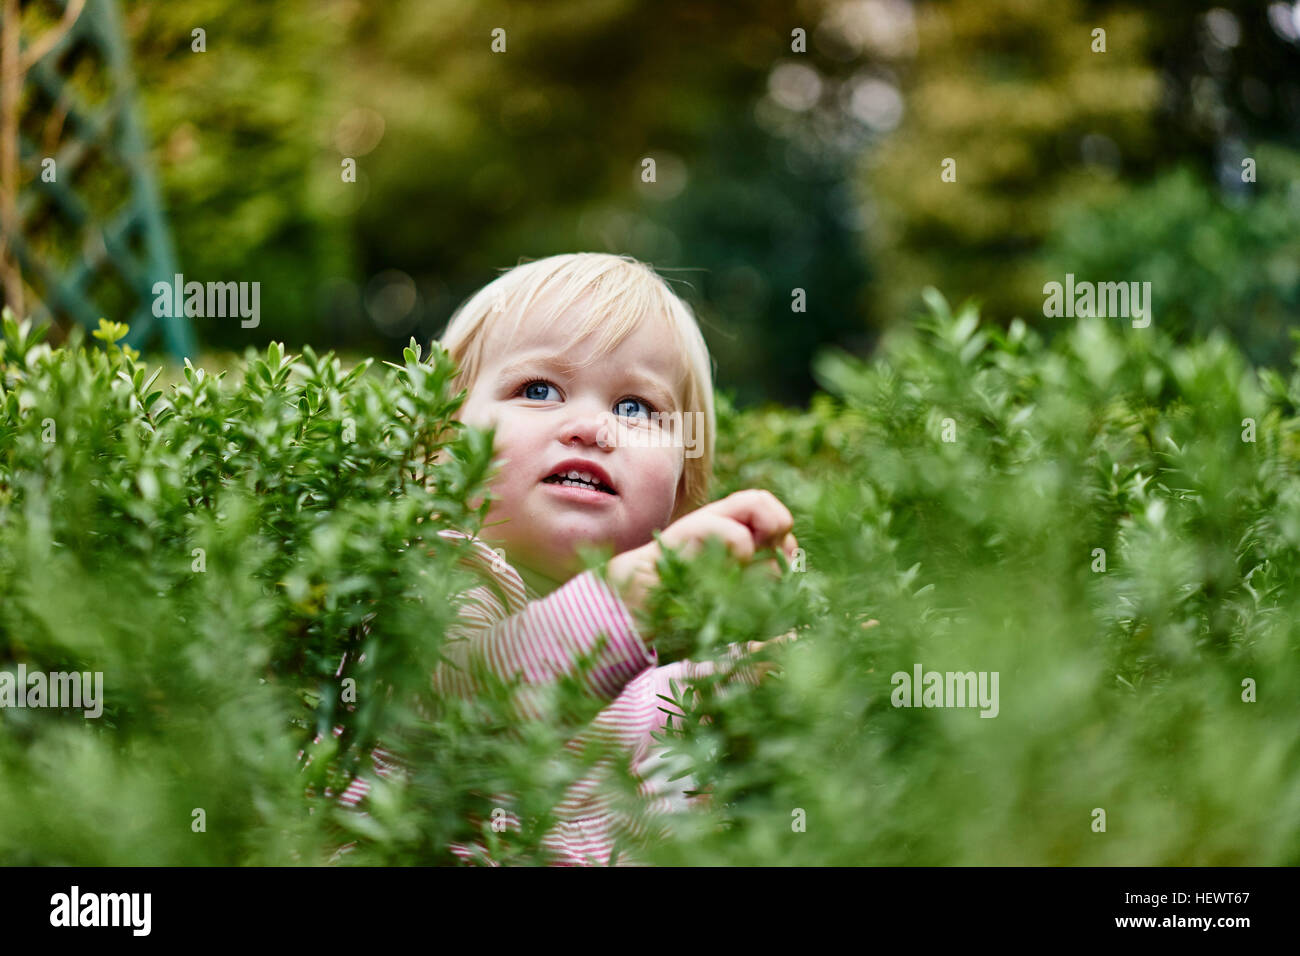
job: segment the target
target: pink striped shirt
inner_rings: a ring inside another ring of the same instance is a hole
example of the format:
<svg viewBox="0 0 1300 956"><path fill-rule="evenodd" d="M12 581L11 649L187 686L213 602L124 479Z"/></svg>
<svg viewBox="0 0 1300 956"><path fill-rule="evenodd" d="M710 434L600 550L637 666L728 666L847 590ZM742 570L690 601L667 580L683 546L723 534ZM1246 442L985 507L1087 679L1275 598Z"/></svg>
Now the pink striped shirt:
<svg viewBox="0 0 1300 956"><path fill-rule="evenodd" d="M598 700L609 702L585 731L566 746L580 752L584 741L593 737L616 744L618 757L638 782L645 810L631 817L617 809L611 779L617 769L608 755L568 789L554 811L558 822L541 840L547 862L556 865L636 865L626 850L614 857L615 841L621 836L644 840L657 834L656 814L688 807L689 778L668 783L670 771L653 734L662 733L672 718L661 709L669 707L658 695L672 696L671 680L681 684L715 671L715 664L683 661L660 667L655 650L647 646L623 600L594 572L581 573L545 597L539 597L508 564L481 540L471 539L466 561L486 582L464 594L458 627L449 630L442 650L445 659L432 676L436 691L468 697L480 691L474 675L486 672L508 681L521 674L523 687L515 700L519 719L541 719L535 696L561 676L579 676L581 659L593 659L583 678L586 691ZM339 797L339 804L360 809L370 786L358 776ZM478 842L471 845L453 844L449 849L463 860L496 864ZM402 769L392 755L378 748L372 755L375 774L383 778ZM756 685L759 676L753 668L736 667L726 679ZM519 830L519 818L506 812L505 830ZM732 660L742 657L739 646L731 646ZM509 806L510 798L501 794L498 803ZM445 536L467 537L451 530Z"/></svg>

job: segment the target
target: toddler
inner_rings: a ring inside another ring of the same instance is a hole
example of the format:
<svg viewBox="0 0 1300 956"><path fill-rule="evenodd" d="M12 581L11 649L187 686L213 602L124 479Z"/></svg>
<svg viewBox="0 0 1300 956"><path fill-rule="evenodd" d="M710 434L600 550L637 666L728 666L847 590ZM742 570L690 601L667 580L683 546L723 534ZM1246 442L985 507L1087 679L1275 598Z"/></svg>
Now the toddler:
<svg viewBox="0 0 1300 956"><path fill-rule="evenodd" d="M495 427L495 449L502 466L491 483L494 497L482 534L471 542L471 558L485 583L466 594L457 631L449 635L433 683L439 692L469 695L477 691L474 675L488 672L507 680L521 675L525 691L580 672L579 660L595 656L582 686L607 706L584 733L615 741L654 807L680 806L681 797L653 790L656 740L669 717L660 709L674 679L680 683L712 672L712 665L683 661L659 667L652 634L641 633L633 615L657 580L658 530L664 542L690 556L707 538L718 537L738 560L751 561L764 549L780 549L791 558L796 547L790 512L768 491L748 490L705 504L714 448L714 411L710 355L689 309L651 269L625 256L571 253L516 266L476 293L454 314L441 342L461 368L456 386L469 390L459 420L480 428ZM578 865L636 862L614 848L620 834L646 835L641 822L617 815L601 782L610 767L600 767L570 788L556 812L559 822L543 841L551 863ZM732 648L732 679L755 684L762 672L742 660L761 643ZM614 555L603 571L584 571L578 546L609 545ZM703 424L699 442L684 442L676 431L692 415ZM339 800L355 806L368 787L357 778ZM482 846L451 848L465 860L486 858ZM395 769L389 756L377 751L375 772L384 776ZM529 717L527 693L519 700L525 720Z"/></svg>

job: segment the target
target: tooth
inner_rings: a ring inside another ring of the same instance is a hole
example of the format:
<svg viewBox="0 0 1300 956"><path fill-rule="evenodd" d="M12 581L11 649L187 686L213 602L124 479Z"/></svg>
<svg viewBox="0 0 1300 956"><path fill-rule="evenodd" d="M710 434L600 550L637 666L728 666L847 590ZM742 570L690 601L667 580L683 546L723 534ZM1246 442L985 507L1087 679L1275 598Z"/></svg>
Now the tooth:
<svg viewBox="0 0 1300 956"><path fill-rule="evenodd" d="M571 469L564 472L556 472L550 479L567 486L584 487L600 490L606 487L603 482L590 472Z"/></svg>

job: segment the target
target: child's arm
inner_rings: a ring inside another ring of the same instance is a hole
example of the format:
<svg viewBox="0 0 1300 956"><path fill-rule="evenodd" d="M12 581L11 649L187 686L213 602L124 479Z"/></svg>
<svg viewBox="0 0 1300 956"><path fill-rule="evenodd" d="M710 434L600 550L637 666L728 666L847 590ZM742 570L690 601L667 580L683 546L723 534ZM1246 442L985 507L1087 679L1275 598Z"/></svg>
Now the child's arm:
<svg viewBox="0 0 1300 956"><path fill-rule="evenodd" d="M689 708L690 687L695 681L719 674L718 692L724 696L736 691L741 684L755 686L775 667L770 662L747 660L748 656L762 649L766 645L792 638L793 633L770 641L729 645L722 660L697 661L681 660L648 671L629 686L644 702L642 706L645 717L640 726L634 750L633 763L635 771L642 779L654 781L653 789L672 806L708 805L707 793L686 797L686 793L698 786L694 779L674 781L665 778L682 768L672 759L665 763L664 747L671 747L671 740L685 730L683 706ZM703 716L702 721L707 724L710 718Z"/></svg>
<svg viewBox="0 0 1300 956"><path fill-rule="evenodd" d="M461 610L462 626L452 630L442 652L444 658L433 675L436 690L467 697L480 690L486 675L509 680L520 674L524 685L537 686L582 673L581 660L591 658L591 666L581 678L588 691L599 699L611 702L634 676L657 663L657 656L639 633L631 611L641 602L652 578L659 545L655 542L613 558L605 575L594 571L583 572L545 598L524 604L520 599L523 581L482 542L474 541L467 559L501 588L505 605L486 587L473 590ZM721 536L747 561L762 546L777 546L792 554L796 542L789 532L792 522L788 510L768 492L745 491L709 505L674 523L663 533L666 544L684 545L687 553L705 537Z"/></svg>
<svg viewBox="0 0 1300 956"><path fill-rule="evenodd" d="M702 661L682 660L654 669L654 679L656 700L660 695L671 696L671 682L676 680L679 688L685 683L719 675L718 683L725 687L740 684L756 687L764 677L779 668L772 660L754 660L750 658L773 645L795 640L799 637L793 630L781 636L764 641L727 644L726 655L718 659Z"/></svg>
<svg viewBox="0 0 1300 956"><path fill-rule="evenodd" d="M463 598L459 623L449 629L432 680L435 691L469 698L479 691L487 676L509 681L519 674L525 686L511 699L520 716L540 719L545 715L540 707L529 706L528 691L564 676L581 677L586 688L598 700L613 701L633 678L657 665L657 656L641 639L632 616L617 595L593 571L580 574L546 597L528 603L524 598L522 582L514 572L496 564L489 551L470 555L468 563L489 576L494 587L486 584L470 589ZM354 807L369 793L369 782L356 776L338 799L343 806ZM384 778L400 766L390 752L378 747L372 753L375 774ZM591 666L582 674L582 660L591 657Z"/></svg>
<svg viewBox="0 0 1300 956"><path fill-rule="evenodd" d="M443 658L432 676L436 691L468 697L480 691L486 675L508 681L519 675L524 686L546 685L564 677L578 677L594 698L611 702L634 676L657 663L657 656L647 646L622 600L594 571L581 573L546 597L528 603L512 614L485 589L473 589L462 608L462 624L450 631L441 651ZM591 660L584 673L582 660Z"/></svg>

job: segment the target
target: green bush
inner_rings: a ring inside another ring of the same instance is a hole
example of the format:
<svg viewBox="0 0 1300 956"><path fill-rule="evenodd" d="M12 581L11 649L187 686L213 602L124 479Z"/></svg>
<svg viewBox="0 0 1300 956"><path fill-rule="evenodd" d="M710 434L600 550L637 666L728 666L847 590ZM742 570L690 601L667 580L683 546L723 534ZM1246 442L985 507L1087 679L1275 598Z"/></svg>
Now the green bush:
<svg viewBox="0 0 1300 956"><path fill-rule="evenodd" d="M106 706L98 721L60 711L6 710L0 742L0 860L33 863L276 863L318 860L360 827L385 859L436 858L452 836L465 837L465 794L419 820L403 794L380 792L375 814L315 813L318 792L342 789L375 740L390 742L416 730L449 745L420 767L473 787L501 735L489 707L427 700L429 674L466 575L456 570L457 548L432 533L442 527L475 530L482 516L465 502L480 492L490 464L490 434L457 431L449 421L461 398L447 395L452 368L443 353L421 364L417 346L383 378L366 377L364 363L345 373L333 355L288 357L277 343L250 358L237 388L190 366L166 399L131 350L115 345L127 328L101 323L107 351L70 347L53 352L7 315L3 351L3 422L0 433L0 659L37 669L104 673ZM471 746L461 721L485 739Z"/></svg>
<svg viewBox="0 0 1300 956"><path fill-rule="evenodd" d="M1300 860L1300 770L1296 561L1300 540L1297 423L1300 374L1254 373L1222 335L1182 348L1156 332L1083 319L1047 346L1019 321L1006 332L980 329L972 307L953 314L932 291L930 320L887 341L874 362L826 354L816 370L826 390L805 413L728 414L719 466L725 491L754 484L769 487L791 506L807 563L806 579L827 611L785 657L784 677L722 707L695 749L726 826L687 828L655 858L660 862L948 864L1294 864ZM893 673L925 670L1000 672L1001 708L994 720L968 710L892 707ZM1242 701L1247 677L1257 684L1257 702ZM1106 811L1106 832L1093 832L1095 809ZM807 831L792 832L801 809Z"/></svg>
<svg viewBox="0 0 1300 956"><path fill-rule="evenodd" d="M1251 155L1258 163L1258 182L1240 183L1241 169L1231 169L1227 195L1201 181L1188 167L1163 174L1148 184L1104 203L1070 203L1057 210L1057 221L1036 268L1043 281L1062 281L1068 271L1082 281L1150 281L1154 322L1181 341L1222 328L1254 365L1286 366L1290 353L1289 331L1300 302L1300 152L1261 144Z"/></svg>
<svg viewBox="0 0 1300 956"><path fill-rule="evenodd" d="M711 804L673 818L668 836L637 850L658 864L1240 864L1300 862L1300 670L1296 657L1300 373L1254 372L1222 337L1176 346L1162 333L1082 319L1048 345L1017 321L1003 334L931 293L927 320L888 339L873 361L827 353L815 369L824 388L807 410L739 410L720 397L718 492L768 486L792 508L803 554L777 585L759 567L737 568L716 548L687 563L671 556L641 622L670 656L706 657L725 644L798 630L799 639L767 653L781 668L755 688L682 690L682 729L663 738ZM125 329L104 323L105 348L48 349L10 318L0 359L0 668L103 671L107 704L101 719L51 710L0 710L0 861L7 863L324 863L342 841L358 842L344 863L452 862L446 843L478 836L505 862L532 863L558 793L601 754L562 747L595 709L569 682L556 688L551 720L511 729L508 686L470 702L435 698L426 685L468 576L439 528L478 529L492 436L456 425L449 360L408 348L402 367L344 372L333 355L251 354L238 385L191 368L164 397L130 351L114 345ZM982 720L978 709L894 707L892 674L924 670L999 673L998 716ZM343 787L375 741L399 742L411 775L377 782L368 817L336 809L317 794ZM517 793L525 832L506 841L485 824L493 793ZM355 679L355 705L341 701L341 680ZM206 810L206 832L193 830L193 809Z"/></svg>

